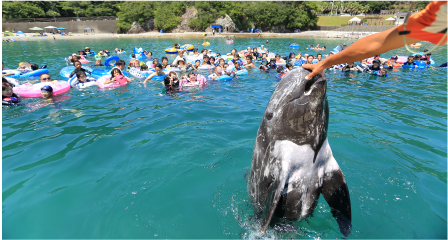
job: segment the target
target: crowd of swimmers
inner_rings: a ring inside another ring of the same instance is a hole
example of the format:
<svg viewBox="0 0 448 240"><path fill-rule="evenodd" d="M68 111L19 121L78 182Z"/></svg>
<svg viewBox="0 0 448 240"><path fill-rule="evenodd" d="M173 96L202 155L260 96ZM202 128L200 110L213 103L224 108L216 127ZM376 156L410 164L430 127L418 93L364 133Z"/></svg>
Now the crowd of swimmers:
<svg viewBox="0 0 448 240"><path fill-rule="evenodd" d="M187 53L179 48L178 54L171 63L166 56L160 59L152 57L152 52L148 51L141 52L152 62L148 65L133 57L127 67L124 60L118 60L115 67L110 72L112 77L104 83L131 81L122 74L127 70L135 68L142 72L151 71L143 81L144 85L156 76L164 76L164 85L167 90L172 91L179 89L179 83L183 80L187 82L196 82L200 77L199 70L207 69L209 73L206 77L207 80L214 80L225 75L236 77L235 72L245 69L257 69L267 72L272 71L278 73L280 77L284 75L295 67L305 64L313 64L322 61L324 57L332 56L332 51L328 55L320 53L313 55L290 52L286 57L278 54L273 55L262 44L260 48L248 48L239 52L235 49L224 55L214 53L210 50L194 48L191 52ZM431 53L422 55L409 56L405 63L397 63L398 56L393 56L388 59L382 58L378 53L369 64L367 59L363 59L356 66L354 62L332 66L328 70L339 70L343 72L349 72L353 71L370 73L379 76L387 76L388 69L405 66L415 68L419 63L423 62L429 65L431 60ZM76 81L69 82L72 88L77 88L89 82L96 81L88 70L83 67L79 59L92 51L87 46L79 55L73 54L70 62L76 68L68 77L76 76ZM3 98L10 103L18 102L19 97L11 93L12 84L3 78ZM39 69L38 64L22 63L18 69L22 71L33 71ZM110 55L109 51L103 50L95 55L95 64L90 67L104 66L101 62L101 55ZM51 100L52 86L44 86L42 90L42 97ZM41 82L46 82L51 78L48 73L40 75ZM325 45L320 49L319 44L314 47L310 45L307 49L326 50ZM124 53L123 49L116 48L115 53ZM193 71L178 77L178 72L188 72ZM169 71L174 68L182 71ZM7 76L12 73L5 73L3 77ZM340 50L346 47L345 43ZM2 64L2 70L6 69ZM45 64L40 68L46 68Z"/></svg>

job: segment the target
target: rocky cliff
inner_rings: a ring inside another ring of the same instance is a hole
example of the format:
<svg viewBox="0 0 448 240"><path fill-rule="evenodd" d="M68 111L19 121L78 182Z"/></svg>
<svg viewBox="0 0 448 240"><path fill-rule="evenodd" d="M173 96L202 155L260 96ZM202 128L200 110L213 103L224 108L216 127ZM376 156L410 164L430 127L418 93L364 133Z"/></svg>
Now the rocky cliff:
<svg viewBox="0 0 448 240"><path fill-rule="evenodd" d="M225 17L221 17L219 18L213 23L210 25L220 25L223 27L222 31L225 32L239 32L239 30L236 25L228 15L226 13ZM212 31L211 27L208 27L205 31L207 32L211 32Z"/></svg>
<svg viewBox="0 0 448 240"><path fill-rule="evenodd" d="M187 8L185 13L182 15L180 24L174 29L169 32L176 33L189 32L193 32L195 31L188 26L190 19L191 19L196 17L197 11L195 7L190 7L192 8Z"/></svg>

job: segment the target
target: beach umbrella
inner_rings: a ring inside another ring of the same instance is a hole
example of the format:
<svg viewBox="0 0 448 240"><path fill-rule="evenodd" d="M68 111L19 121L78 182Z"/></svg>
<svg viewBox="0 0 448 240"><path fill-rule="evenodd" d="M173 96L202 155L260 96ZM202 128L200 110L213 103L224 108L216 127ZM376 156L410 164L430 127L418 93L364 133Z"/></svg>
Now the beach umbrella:
<svg viewBox="0 0 448 240"><path fill-rule="evenodd" d="M34 28L29 28L29 30L35 31L44 30L42 28L36 27L32 27Z"/></svg>
<svg viewBox="0 0 448 240"><path fill-rule="evenodd" d="M58 28L53 26L48 26L44 28L47 29L49 29Z"/></svg>
<svg viewBox="0 0 448 240"><path fill-rule="evenodd" d="M57 28L57 30L66 30L66 28L60 27L61 28Z"/></svg>
<svg viewBox="0 0 448 240"><path fill-rule="evenodd" d="M394 21L396 20L392 17L390 17L384 20L385 21Z"/></svg>
<svg viewBox="0 0 448 240"><path fill-rule="evenodd" d="M351 22L359 22L362 20L356 17L353 18L348 21Z"/></svg>
<svg viewBox="0 0 448 240"><path fill-rule="evenodd" d="M89 31L92 32L95 30L89 27L88 27L84 29L84 33L85 32Z"/></svg>

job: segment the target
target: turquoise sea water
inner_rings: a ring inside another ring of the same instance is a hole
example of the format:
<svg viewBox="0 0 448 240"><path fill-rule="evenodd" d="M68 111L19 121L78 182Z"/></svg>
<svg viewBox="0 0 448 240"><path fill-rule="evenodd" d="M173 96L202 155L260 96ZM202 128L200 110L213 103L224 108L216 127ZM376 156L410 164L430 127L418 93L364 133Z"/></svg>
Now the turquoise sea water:
<svg viewBox="0 0 448 240"><path fill-rule="evenodd" d="M140 80L118 89L100 90L96 87L72 91L59 97L60 107L44 106L40 99L24 99L25 107L3 107L2 114L2 197L3 238L267 238L342 238L341 232L322 196L312 217L302 222L287 222L268 230L264 237L258 234L247 192L246 175L250 168L254 140L265 108L278 83L273 73L251 72L227 84L211 83L202 90L185 91L173 96L166 96L159 82L150 83L145 87ZM327 96L330 108L329 141L336 159L345 175L351 198L353 230L349 238L447 238L447 69L435 69L390 71L387 79L362 73L345 74L338 72L327 72L328 84ZM54 79L60 79L59 70L67 65L63 58L87 46L94 50L124 48L129 54L136 45L152 51L156 57L166 56L162 50L174 43L196 43L202 39L185 40L163 39L120 39L68 41L59 39L55 41L19 42L2 43L4 67L14 68L23 61L47 65ZM269 49L284 56L291 51L287 42L298 42L302 53L315 53L304 49L309 44L326 45L329 50L349 40L307 39L270 39ZM235 44L227 45L224 39L210 40L213 52L227 53L234 47L239 50L264 44L266 39L235 39ZM447 48L445 44L432 56L439 65L447 61ZM382 55L409 55L403 47ZM424 42L421 51L434 45ZM128 53L123 58L129 63Z"/></svg>

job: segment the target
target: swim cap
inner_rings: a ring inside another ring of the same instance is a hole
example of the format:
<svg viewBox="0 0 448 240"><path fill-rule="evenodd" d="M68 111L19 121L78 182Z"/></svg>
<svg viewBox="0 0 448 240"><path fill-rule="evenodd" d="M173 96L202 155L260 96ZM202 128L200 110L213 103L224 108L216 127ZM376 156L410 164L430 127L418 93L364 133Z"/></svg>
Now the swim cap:
<svg viewBox="0 0 448 240"><path fill-rule="evenodd" d="M42 87L41 90L42 91L44 91L53 92L53 88L50 86L46 85Z"/></svg>
<svg viewBox="0 0 448 240"><path fill-rule="evenodd" d="M376 63L375 62L380 64L380 61L376 59L372 61L372 63Z"/></svg>
<svg viewBox="0 0 448 240"><path fill-rule="evenodd" d="M101 60L101 56L97 55L95 55L95 60Z"/></svg>
<svg viewBox="0 0 448 240"><path fill-rule="evenodd" d="M392 59L398 59L398 56L395 55L390 58Z"/></svg>

